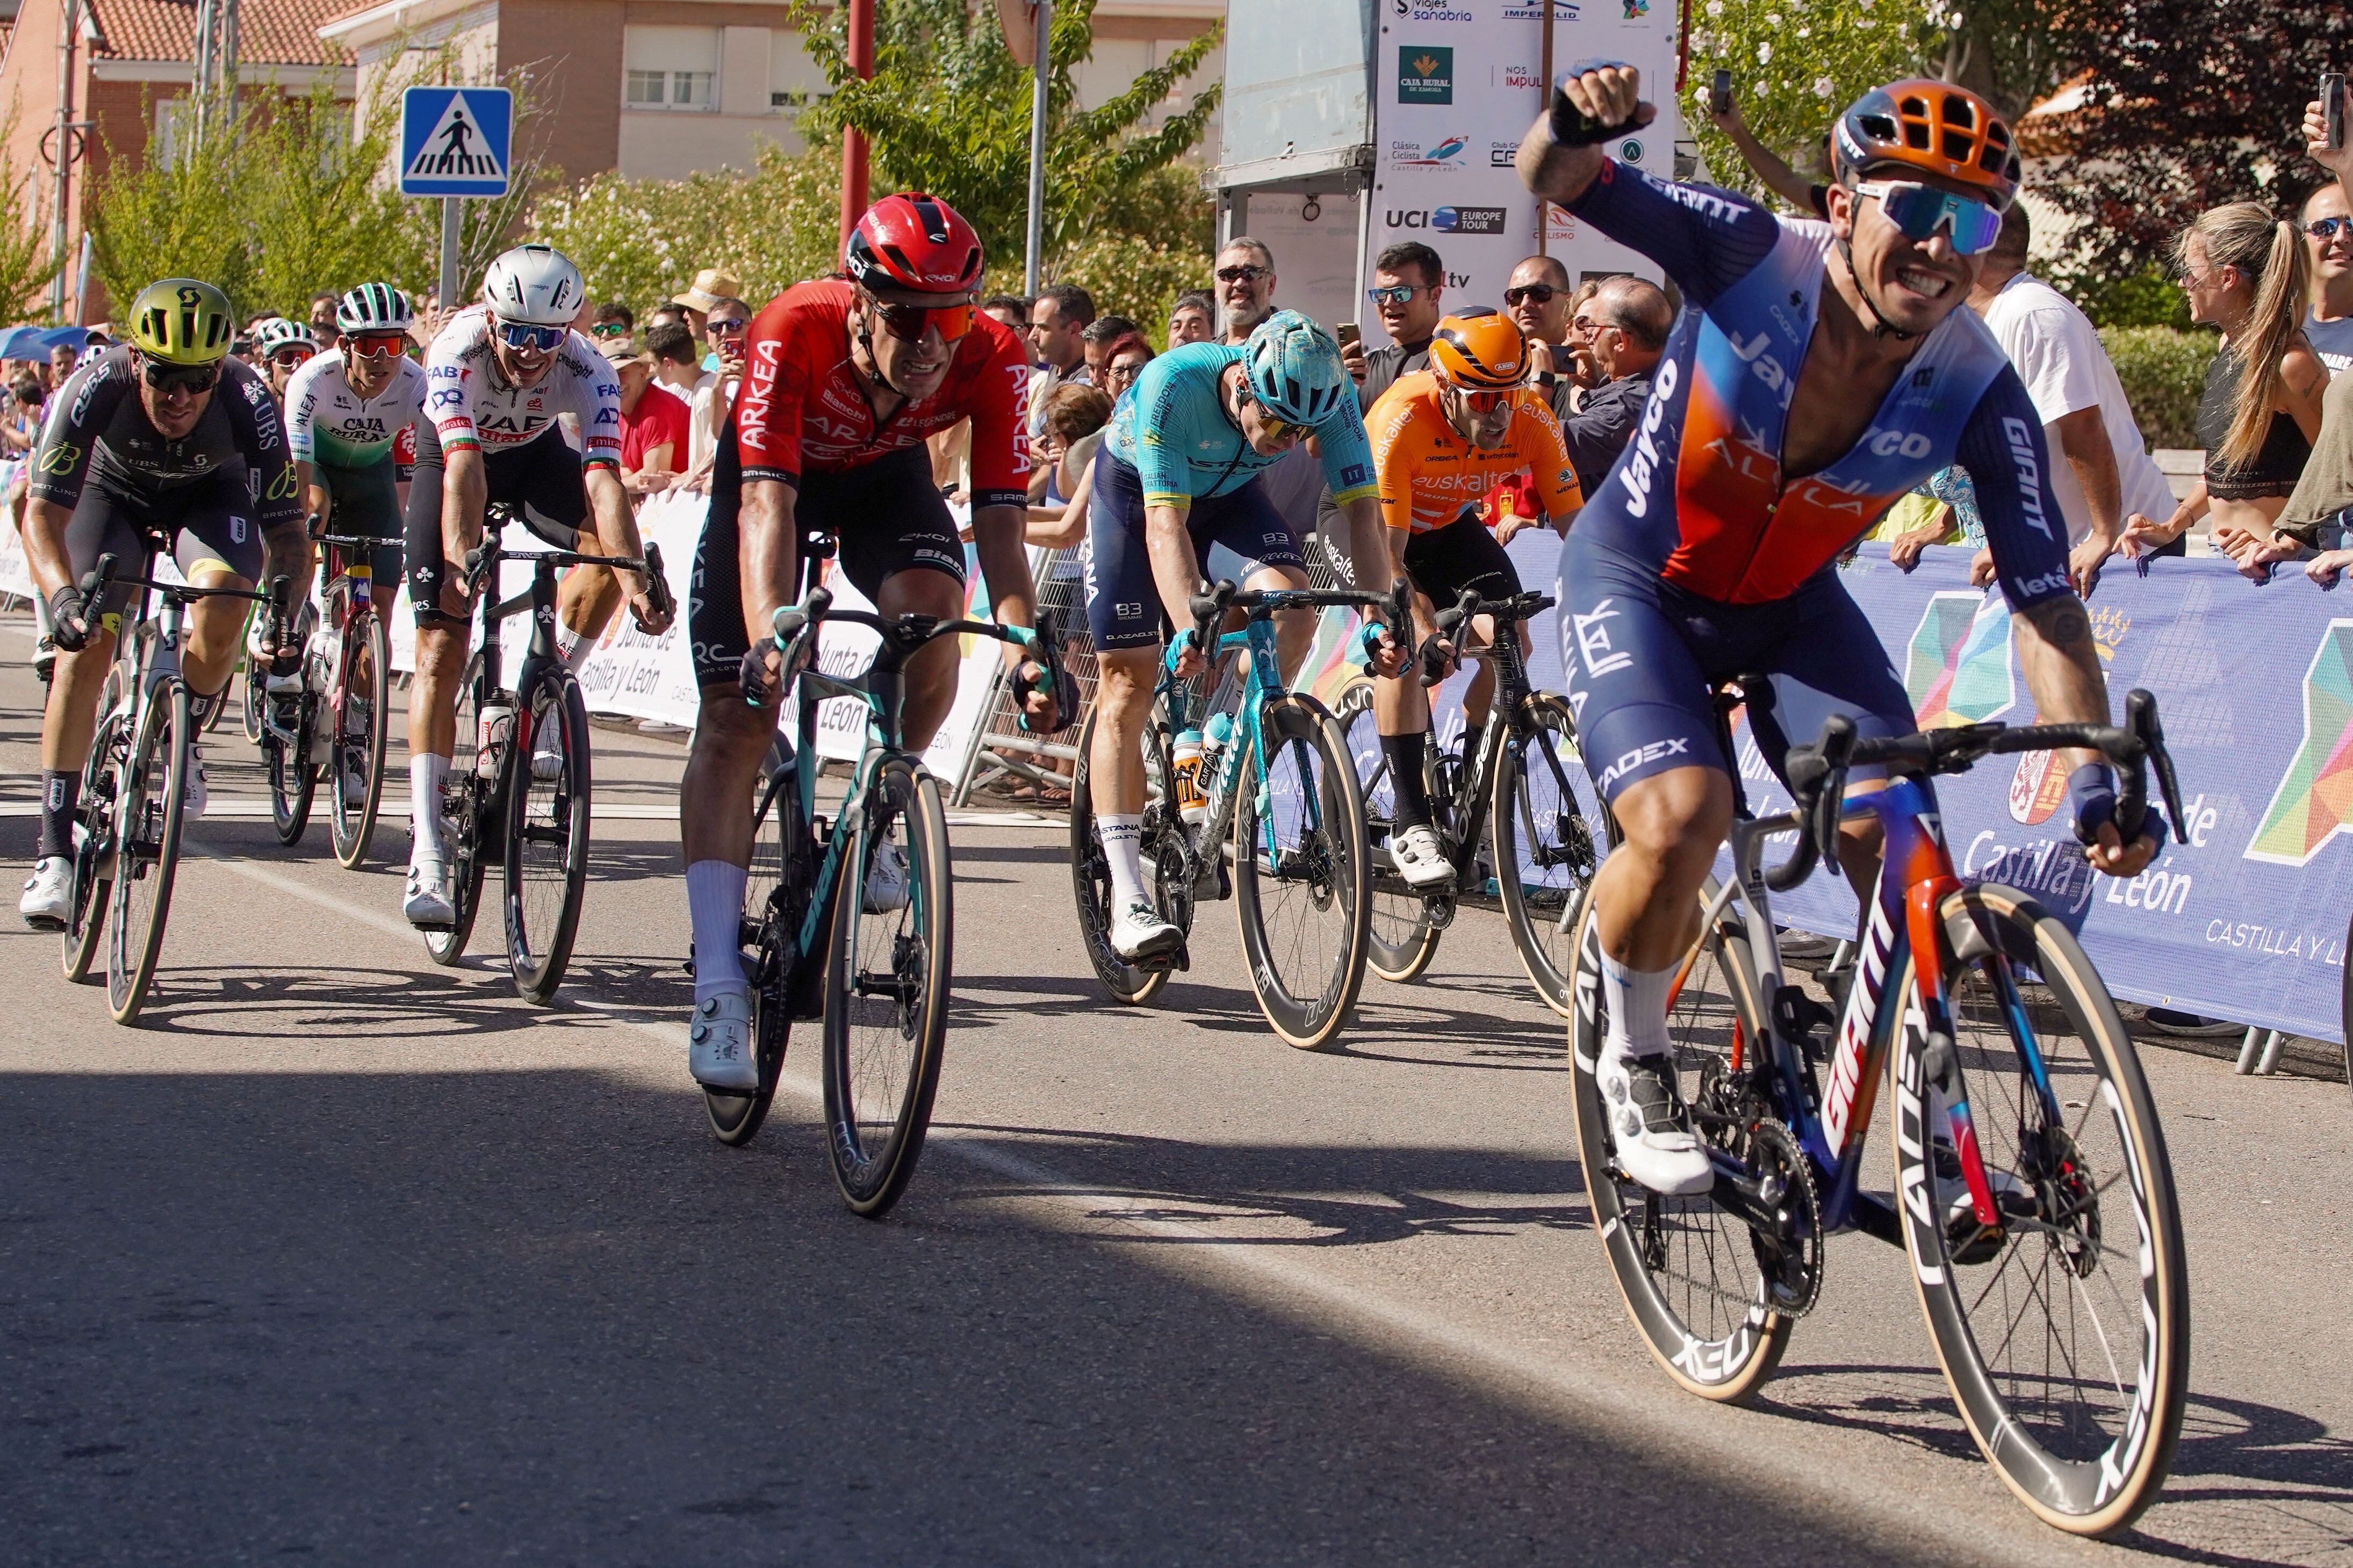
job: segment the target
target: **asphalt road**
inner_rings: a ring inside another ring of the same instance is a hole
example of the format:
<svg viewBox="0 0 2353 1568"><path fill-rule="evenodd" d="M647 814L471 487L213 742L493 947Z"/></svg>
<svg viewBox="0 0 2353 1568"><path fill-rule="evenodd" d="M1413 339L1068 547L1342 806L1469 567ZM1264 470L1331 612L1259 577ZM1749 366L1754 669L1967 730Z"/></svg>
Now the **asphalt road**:
<svg viewBox="0 0 2353 1568"><path fill-rule="evenodd" d="M2341 1082L2234 1077L2225 1061L2147 1050L2186 1205L2196 1322L2189 1425L2166 1497L2119 1545L2080 1543L2035 1523L1983 1466L1948 1402L1901 1258L1868 1237L1833 1243L1824 1300L1757 1405L1725 1410L1675 1392L1640 1348L1602 1265L1573 1157L1561 1030L1526 992L1498 916L1467 910L1421 984L1370 983L1345 1051L1293 1052L1265 1030L1243 979L1229 908L1205 914L1193 968L1149 1011L1106 1005L1078 947L1059 823L959 822L955 1014L931 1144L907 1200L881 1225L843 1211L817 1138L813 1051L797 1040L776 1116L750 1149L717 1145L684 1071L685 912L671 808L677 742L600 727L596 872L573 975L554 1008L527 1007L486 954L438 970L400 920L396 869L340 870L319 824L294 851L227 803L193 834L157 994L140 1029L114 1027L98 990L62 984L54 936L0 932L0 1560L12 1563L2076 1563L2139 1554L2214 1563L2353 1562L2353 1376L2346 1369L2353 1106ZM21 618L0 621L0 844L13 865L30 855L37 721ZM259 773L233 736L211 747L215 798L259 800Z"/></svg>

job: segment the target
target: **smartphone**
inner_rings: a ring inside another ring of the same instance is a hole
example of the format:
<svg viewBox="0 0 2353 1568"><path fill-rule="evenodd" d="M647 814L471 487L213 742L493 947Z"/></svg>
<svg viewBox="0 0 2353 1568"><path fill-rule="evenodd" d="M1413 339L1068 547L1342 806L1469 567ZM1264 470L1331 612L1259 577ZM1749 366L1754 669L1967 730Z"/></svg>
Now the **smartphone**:
<svg viewBox="0 0 2353 1568"><path fill-rule="evenodd" d="M2329 151L2342 150L2347 144L2348 127L2347 79L2345 73L2337 71L2322 71L2319 80L2319 100L2322 106L2325 146Z"/></svg>
<svg viewBox="0 0 2353 1568"><path fill-rule="evenodd" d="M1362 342L1362 332L1359 323L1353 321L1342 321L1336 325L1335 332L1337 342L1344 348Z"/></svg>
<svg viewBox="0 0 2353 1568"><path fill-rule="evenodd" d="M1718 68L1714 73L1708 99L1709 112L1713 115L1721 115L1728 112L1732 106L1732 74L1727 68Z"/></svg>

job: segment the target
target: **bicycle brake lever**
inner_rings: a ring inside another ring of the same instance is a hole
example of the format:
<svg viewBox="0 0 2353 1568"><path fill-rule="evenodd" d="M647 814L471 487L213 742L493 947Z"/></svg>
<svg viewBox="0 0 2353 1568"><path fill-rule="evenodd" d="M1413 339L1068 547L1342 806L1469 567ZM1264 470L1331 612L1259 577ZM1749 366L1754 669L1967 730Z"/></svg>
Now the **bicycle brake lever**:
<svg viewBox="0 0 2353 1568"><path fill-rule="evenodd" d="M674 598L667 582L659 544L649 541L644 547L644 574L647 580L648 599L656 613L667 616L674 613Z"/></svg>

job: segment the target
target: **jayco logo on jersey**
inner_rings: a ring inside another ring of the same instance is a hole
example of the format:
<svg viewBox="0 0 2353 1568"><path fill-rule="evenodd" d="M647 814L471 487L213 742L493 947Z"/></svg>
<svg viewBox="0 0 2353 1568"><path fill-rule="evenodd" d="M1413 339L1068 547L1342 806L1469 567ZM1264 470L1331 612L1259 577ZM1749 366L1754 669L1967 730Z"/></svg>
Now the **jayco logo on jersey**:
<svg viewBox="0 0 2353 1568"><path fill-rule="evenodd" d="M1866 432L1862 444L1873 456L1882 458L1899 457L1911 461L1926 458L1933 446L1928 437L1921 433L1882 429L1875 426Z"/></svg>
<svg viewBox="0 0 2353 1568"><path fill-rule="evenodd" d="M2004 416L2002 428L2017 469L2021 505L2027 521L2047 539L2053 537L2042 506L2041 463L2035 452L2029 426L2016 416Z"/></svg>
<svg viewBox="0 0 2353 1568"><path fill-rule="evenodd" d="M1679 384L1678 362L1672 358L1661 361L1653 389L1634 444L1634 458L1618 472L1629 492L1628 512L1638 519L1646 515L1653 476L1662 460L1654 437L1662 420L1664 409Z"/></svg>

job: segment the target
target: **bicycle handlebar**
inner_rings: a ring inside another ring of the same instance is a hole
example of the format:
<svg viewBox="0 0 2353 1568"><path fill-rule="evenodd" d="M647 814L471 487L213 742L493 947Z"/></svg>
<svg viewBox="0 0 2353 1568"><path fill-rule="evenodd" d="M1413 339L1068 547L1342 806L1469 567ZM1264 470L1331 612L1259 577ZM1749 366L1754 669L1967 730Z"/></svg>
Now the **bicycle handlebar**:
<svg viewBox="0 0 2353 1568"><path fill-rule="evenodd" d="M887 668L900 667L913 653L942 636L970 634L989 637L1036 655L1041 672L1033 688L1055 696L1059 716L1066 726L1076 719L1077 688L1061 660L1063 637L1057 610L1040 608L1035 628L960 618L944 620L912 614L890 619L870 611L834 608L831 592L822 587L813 589L803 605L779 607L771 617L771 631L782 657L781 682L787 687L797 675L814 644L817 626L828 619L868 626L883 636L884 649L876 658Z"/></svg>

